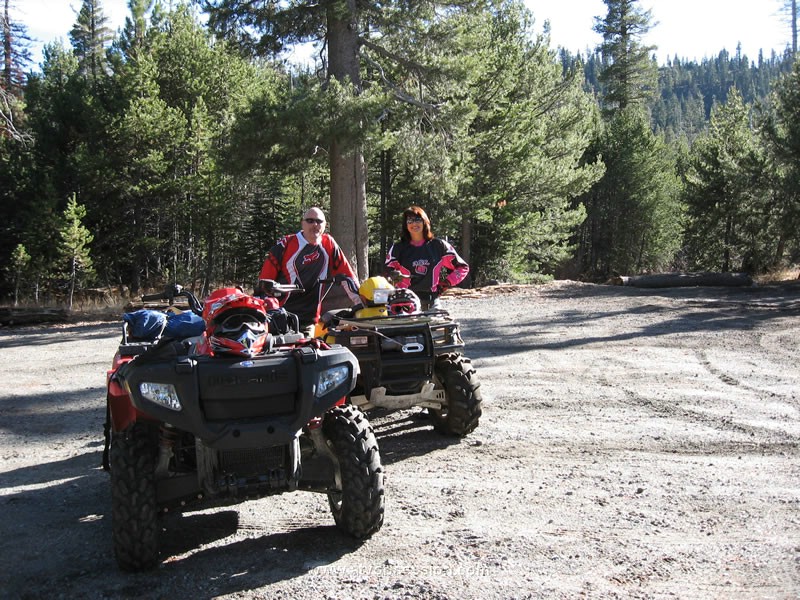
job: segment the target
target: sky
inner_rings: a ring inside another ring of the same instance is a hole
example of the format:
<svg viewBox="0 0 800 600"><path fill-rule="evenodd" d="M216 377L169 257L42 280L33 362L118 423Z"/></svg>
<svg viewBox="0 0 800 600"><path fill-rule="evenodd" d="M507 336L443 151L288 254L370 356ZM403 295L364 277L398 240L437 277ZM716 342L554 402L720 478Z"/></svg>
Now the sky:
<svg viewBox="0 0 800 600"><path fill-rule="evenodd" d="M654 51L661 65L676 55L683 59L699 61L716 56L724 48L733 55L739 42L742 46L742 51L751 61L757 59L760 48L768 58L772 49L780 54L791 41L789 21L780 11L783 0L641 0L638 6L651 12L651 22L655 24L643 39L643 43L659 47ZM541 32L545 19L551 20L551 46L561 46L573 52L585 52L586 48L594 49L601 41L601 36L593 31L594 17L604 17L608 11L602 0L525 0L536 20L535 31Z"/></svg>
<svg viewBox="0 0 800 600"><path fill-rule="evenodd" d="M791 40L788 20L779 12L783 0L641 0L639 5L650 12L655 25L643 40L646 44L659 46L655 53L660 64L677 54L680 58L698 61L716 56L723 48L733 54L738 43L742 43L742 52L752 60L757 60L759 48L768 57L773 49L780 54ZM587 48L592 49L600 42L600 36L593 31L594 18L606 15L606 7L601 0L524 0L535 16L535 32L541 32L545 19L551 22L551 46L561 46L573 52L585 52ZM34 70L41 63L41 44L60 40L69 47L69 33L81 4L80 0L13 0L12 18L24 24L30 36L39 42L32 48ZM112 30L122 27L128 13L127 0L100 0Z"/></svg>

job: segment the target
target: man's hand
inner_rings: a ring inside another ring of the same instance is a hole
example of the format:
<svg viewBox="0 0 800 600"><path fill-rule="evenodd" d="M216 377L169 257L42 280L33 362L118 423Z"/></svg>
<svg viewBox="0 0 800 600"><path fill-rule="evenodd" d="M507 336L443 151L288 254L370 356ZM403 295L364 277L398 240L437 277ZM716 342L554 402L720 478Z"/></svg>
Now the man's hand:
<svg viewBox="0 0 800 600"><path fill-rule="evenodd" d="M394 269L387 273L387 278L390 282L394 283L398 283L404 279L408 279L411 277L405 274L398 269Z"/></svg>
<svg viewBox="0 0 800 600"><path fill-rule="evenodd" d="M442 294L453 286L451 284L447 279L442 279L439 283L437 288L438 294Z"/></svg>

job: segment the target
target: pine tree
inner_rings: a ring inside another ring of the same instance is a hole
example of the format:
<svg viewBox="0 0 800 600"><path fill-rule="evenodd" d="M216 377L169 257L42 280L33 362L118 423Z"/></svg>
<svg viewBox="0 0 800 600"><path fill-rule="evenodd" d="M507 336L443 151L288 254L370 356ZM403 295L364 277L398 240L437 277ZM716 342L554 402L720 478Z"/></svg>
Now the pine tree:
<svg viewBox="0 0 800 600"><path fill-rule="evenodd" d="M797 0L784 0L783 10L785 13L789 24L791 35L791 47L792 53L796 55L798 51L798 15Z"/></svg>
<svg viewBox="0 0 800 600"><path fill-rule="evenodd" d="M581 229L578 241L580 263L583 273L605 278L613 274L632 273L668 268L680 245L681 218L682 210L679 200L679 188L675 168L675 160L662 138L652 133L644 112L629 108L618 112L608 122L587 156L601 156L607 168L603 178L581 200L585 203L588 216Z"/></svg>
<svg viewBox="0 0 800 600"><path fill-rule="evenodd" d="M800 61L794 61L792 72L776 83L772 98L772 109L761 116L761 126L763 137L767 144L767 149L771 168L766 171L775 175L772 187L774 191L773 210L776 214L780 224L777 247L775 253L775 262L779 263L787 258L796 263L800 258L800 175Z"/></svg>
<svg viewBox="0 0 800 600"><path fill-rule="evenodd" d="M224 44L214 42L189 9L184 7L167 14L154 14L140 41L116 47L114 91L120 110L113 115L103 153L105 184L94 199L86 199L104 246L103 259L97 258L98 269L109 279L120 279L136 290L143 286L160 285L163 279L198 282L205 287L224 281L252 280L259 266L238 254L250 215L249 202L259 181L256 174L238 174L234 177L223 168L231 133L236 117L251 99L276 83L272 67L249 64ZM103 209L113 203L114 211Z"/></svg>
<svg viewBox="0 0 800 600"><path fill-rule="evenodd" d="M9 275L13 278L14 288L14 306L18 306L20 293L20 287L28 269L31 261L31 257L26 250L24 245L18 244L15 248L12 254L9 270Z"/></svg>
<svg viewBox="0 0 800 600"><path fill-rule="evenodd" d="M578 236L578 264L585 275L605 277L615 273L636 272L667 267L676 251L681 215L674 155L667 151L663 138L653 133L646 110L656 69L638 38L650 28L650 14L637 8L635 0L604 0L609 12L604 20L597 19L596 30L604 35L601 47L603 69L599 76L603 91L601 101L605 120L604 127L585 156L587 163L600 159L607 165L605 175L590 191L578 199L586 205L587 217Z"/></svg>
<svg viewBox="0 0 800 600"><path fill-rule="evenodd" d="M641 38L651 29L651 13L638 8L638 0L603 0L608 9L605 19L596 18L595 31L603 36L603 41L599 48L603 59L603 66L599 79L603 92L603 109L607 113L623 110L632 105L643 105L653 94L656 88L656 67L649 54L656 47L641 45Z"/></svg>
<svg viewBox="0 0 800 600"><path fill-rule="evenodd" d="M81 73L91 81L94 87L102 78L108 74L109 68L106 50L113 38L113 33L107 25L109 19L105 16L100 0L83 0L80 9L77 14L77 19L70 32L70 36L75 54L78 59Z"/></svg>
<svg viewBox="0 0 800 600"><path fill-rule="evenodd" d="M728 102L717 106L713 113L708 133L697 139L690 152L689 167L685 176L685 195L687 206L686 248L691 268L728 271L741 269L753 272L762 269L771 261L774 251L775 229L776 223L768 208L770 194L763 177L767 166L749 121L749 107L744 104L738 91L734 88L730 92Z"/></svg>
<svg viewBox="0 0 800 600"><path fill-rule="evenodd" d="M4 0L3 11L0 17L2 28L0 32L0 52L2 52L2 80L0 80L0 138L9 138L23 142L30 142L30 136L22 125L24 116L23 105L23 89L26 81L25 70L31 61L30 46L31 41L24 25L13 20L11 14L12 5L10 0Z"/></svg>
<svg viewBox="0 0 800 600"><path fill-rule="evenodd" d="M59 233L60 239L60 250L63 263L69 283L69 289L67 299L67 307L70 311L73 306L73 299L76 286L89 279L93 274L89 245L93 242L93 237L82 221L86 216L86 208L82 205L77 204L76 194L73 194L68 201L67 206L63 214L63 224Z"/></svg>
<svg viewBox="0 0 800 600"><path fill-rule="evenodd" d="M324 48L324 90L330 94L329 105L337 108L338 121L319 144L327 153L330 175L330 216L331 230L352 262L360 277L368 276L368 241L364 141L375 128L379 114L361 110L365 97L383 89L400 101L431 106L429 101L389 76L397 65L404 65L419 76L435 72L425 61L416 63L393 51L383 41L404 36L408 41L426 47L430 38L428 31L443 17L475 7L484 8L490 4L484 0L450 0L434 3L408 3L401 0L380 1L372 0L303 0L288 3L276 2L255 3L244 0L208 0L205 4L210 12L209 25L221 36L239 42L246 51L273 55L290 43L318 41ZM369 89L363 85L362 75L370 71L376 74Z"/></svg>

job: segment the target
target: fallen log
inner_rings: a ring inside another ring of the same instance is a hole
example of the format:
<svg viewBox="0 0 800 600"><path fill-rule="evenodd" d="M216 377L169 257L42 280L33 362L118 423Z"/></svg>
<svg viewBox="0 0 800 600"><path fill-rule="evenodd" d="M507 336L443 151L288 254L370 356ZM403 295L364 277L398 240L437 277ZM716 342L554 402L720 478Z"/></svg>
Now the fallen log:
<svg viewBox="0 0 800 600"><path fill-rule="evenodd" d="M23 325L31 325L43 323L62 323L68 321L69 317L69 312L65 309L59 309L37 308L33 309L19 308L2 308L0 311L0 325L6 326Z"/></svg>
<svg viewBox="0 0 800 600"><path fill-rule="evenodd" d="M753 285L752 277L746 273L699 272L701 273L664 273L635 276L619 276L613 277L608 281L614 285L618 285L647 288L693 287L704 286L736 287Z"/></svg>

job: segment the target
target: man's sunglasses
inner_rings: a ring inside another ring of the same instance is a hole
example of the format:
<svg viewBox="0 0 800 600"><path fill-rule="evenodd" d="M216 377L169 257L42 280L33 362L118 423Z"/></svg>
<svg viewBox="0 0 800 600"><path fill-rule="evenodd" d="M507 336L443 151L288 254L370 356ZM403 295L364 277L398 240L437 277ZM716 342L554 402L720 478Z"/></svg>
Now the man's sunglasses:
<svg viewBox="0 0 800 600"><path fill-rule="evenodd" d="M304 221L309 224L313 224L322 225L325 221L321 219L311 218L304 218Z"/></svg>
<svg viewBox="0 0 800 600"><path fill-rule="evenodd" d="M423 223L424 221L422 217L416 216L414 217L409 217L405 220L407 224L419 223Z"/></svg>

